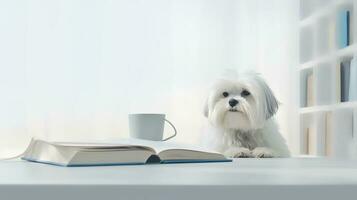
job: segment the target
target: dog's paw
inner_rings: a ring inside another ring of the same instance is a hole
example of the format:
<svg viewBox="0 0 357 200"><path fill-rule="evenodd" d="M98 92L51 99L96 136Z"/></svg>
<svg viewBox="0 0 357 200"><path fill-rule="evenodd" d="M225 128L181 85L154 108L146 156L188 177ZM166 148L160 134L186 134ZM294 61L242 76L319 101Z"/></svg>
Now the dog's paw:
<svg viewBox="0 0 357 200"><path fill-rule="evenodd" d="M253 157L260 158L273 158L274 156L273 151L271 149L263 147L259 147L255 148L252 152Z"/></svg>
<svg viewBox="0 0 357 200"><path fill-rule="evenodd" d="M249 158L253 157L252 153L249 149L245 148L232 148L228 149L224 154L228 157L235 158Z"/></svg>

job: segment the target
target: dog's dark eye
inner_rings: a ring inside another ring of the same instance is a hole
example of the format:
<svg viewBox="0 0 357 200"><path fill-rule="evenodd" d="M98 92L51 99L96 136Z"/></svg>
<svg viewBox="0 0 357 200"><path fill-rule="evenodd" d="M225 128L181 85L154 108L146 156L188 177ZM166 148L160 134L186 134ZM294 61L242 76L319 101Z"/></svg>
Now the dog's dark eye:
<svg viewBox="0 0 357 200"><path fill-rule="evenodd" d="M241 96L249 96L250 94L250 92L246 90L244 90L241 92Z"/></svg>
<svg viewBox="0 0 357 200"><path fill-rule="evenodd" d="M221 94L225 97L226 97L230 94L228 92L224 92Z"/></svg>

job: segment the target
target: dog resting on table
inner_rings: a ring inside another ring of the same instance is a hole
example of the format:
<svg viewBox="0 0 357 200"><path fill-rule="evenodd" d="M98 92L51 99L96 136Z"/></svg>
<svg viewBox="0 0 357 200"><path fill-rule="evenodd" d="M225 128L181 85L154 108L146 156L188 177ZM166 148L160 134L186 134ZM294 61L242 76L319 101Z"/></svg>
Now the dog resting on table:
<svg viewBox="0 0 357 200"><path fill-rule="evenodd" d="M278 102L272 91L263 79L257 73L247 73L235 80L226 80L222 79L217 81L210 90L204 109L204 115L208 118L210 126L204 137L206 145L220 152L229 157L239 158L252 157L262 158L279 157L289 157L290 153L285 140L280 133L276 122L274 116L278 109Z"/></svg>

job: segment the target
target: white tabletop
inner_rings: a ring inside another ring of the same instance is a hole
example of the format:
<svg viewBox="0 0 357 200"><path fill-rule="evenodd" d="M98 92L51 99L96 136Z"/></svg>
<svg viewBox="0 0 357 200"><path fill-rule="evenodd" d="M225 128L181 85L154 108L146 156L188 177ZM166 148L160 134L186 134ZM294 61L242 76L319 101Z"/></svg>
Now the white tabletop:
<svg viewBox="0 0 357 200"><path fill-rule="evenodd" d="M270 197L277 199L281 198L300 199L304 196L311 198L324 196L328 199L351 195L357 197L357 161L332 160L317 158L293 158L289 159L238 159L231 163L172 164L158 165L114 166L92 167L62 167L22 161L0 161L0 196L15 199L46 197L53 199L90 199L122 197L133 199L167 199L168 195L172 199L208 199L246 197L250 199L258 199Z"/></svg>

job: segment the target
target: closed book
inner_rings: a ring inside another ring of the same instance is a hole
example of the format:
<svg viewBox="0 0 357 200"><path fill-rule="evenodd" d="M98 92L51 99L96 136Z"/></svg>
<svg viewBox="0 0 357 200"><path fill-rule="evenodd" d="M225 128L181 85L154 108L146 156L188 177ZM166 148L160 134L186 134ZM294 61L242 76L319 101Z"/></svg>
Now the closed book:
<svg viewBox="0 0 357 200"><path fill-rule="evenodd" d="M303 149L302 154L304 154L309 155L309 154L311 150L308 148L310 147L309 142L310 129L309 127L305 127L303 130L303 139L302 146L303 144L302 149Z"/></svg>
<svg viewBox="0 0 357 200"><path fill-rule="evenodd" d="M339 48L343 48L348 46L350 42L350 33L349 35L350 29L350 12L347 10L341 10L340 12L339 10L337 22L338 24L336 32L337 32L337 39Z"/></svg>
<svg viewBox="0 0 357 200"><path fill-rule="evenodd" d="M347 60L340 63L340 72L341 94L341 102L345 102L349 101L349 92L350 74L350 60Z"/></svg>
<svg viewBox="0 0 357 200"><path fill-rule="evenodd" d="M333 91L335 92L335 102L341 102L341 68L340 64L335 64L337 65L333 68L334 72L333 72L335 75L335 81L336 79L335 83L337 84L333 84L333 89L334 87Z"/></svg>
<svg viewBox="0 0 357 200"><path fill-rule="evenodd" d="M315 104L314 89L314 80L313 73L311 73L307 75L306 82L307 82L306 87L306 95L307 93L306 98L307 96L306 102L306 106L313 106Z"/></svg>
<svg viewBox="0 0 357 200"><path fill-rule="evenodd" d="M330 157L331 156L332 156L332 124L332 114L331 112L327 112L325 115L325 155Z"/></svg>
<svg viewBox="0 0 357 200"><path fill-rule="evenodd" d="M307 130L307 153L308 155L312 155L316 156L317 154L317 136L315 127L309 127Z"/></svg>
<svg viewBox="0 0 357 200"><path fill-rule="evenodd" d="M350 75L349 92L349 101L356 101L357 99L357 61L355 56L351 61L350 66Z"/></svg>
<svg viewBox="0 0 357 200"><path fill-rule="evenodd" d="M309 121L312 121L308 119L309 115L300 115L300 134L301 138L300 143L300 153L303 154L308 154L308 149L307 145L308 139L307 140L308 133Z"/></svg>

